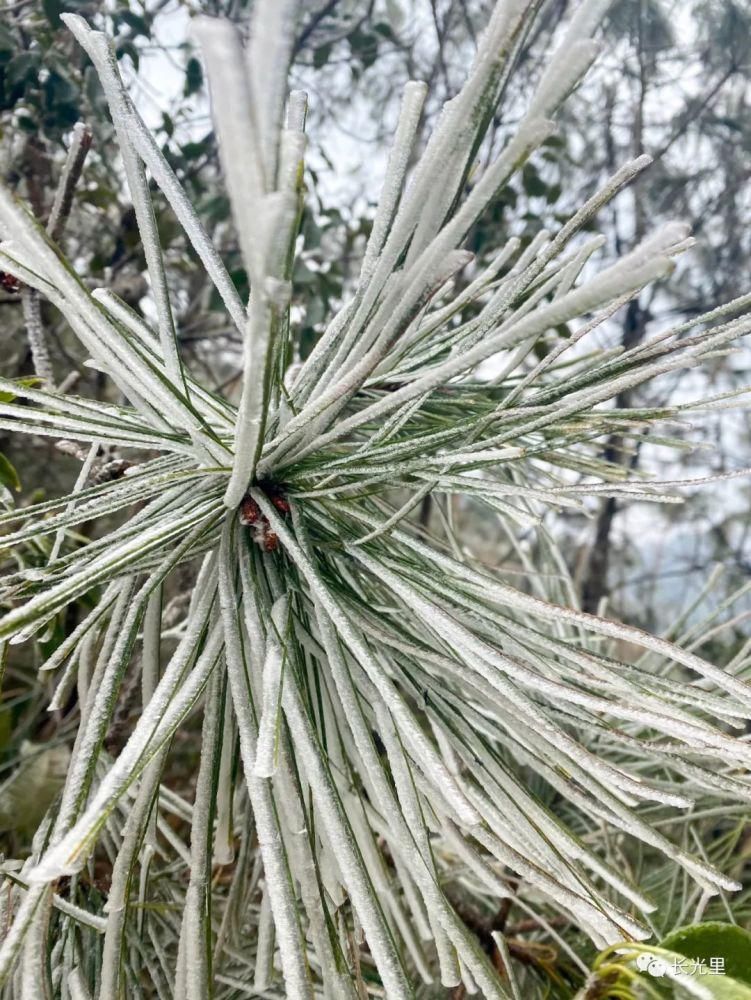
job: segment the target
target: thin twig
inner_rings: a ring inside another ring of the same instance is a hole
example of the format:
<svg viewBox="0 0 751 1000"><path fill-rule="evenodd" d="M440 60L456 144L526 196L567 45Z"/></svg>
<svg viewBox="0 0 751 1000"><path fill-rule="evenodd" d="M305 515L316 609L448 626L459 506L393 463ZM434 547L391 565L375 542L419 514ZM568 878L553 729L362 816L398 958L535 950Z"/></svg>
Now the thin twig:
<svg viewBox="0 0 751 1000"><path fill-rule="evenodd" d="M71 210L75 187L81 175L84 163L92 142L92 132L83 122L79 122L74 126L72 140L58 186L46 228L48 234L54 242L58 242L63 232Z"/></svg>
<svg viewBox="0 0 751 1000"><path fill-rule="evenodd" d="M72 140L58 186L46 228L47 233L54 242L59 241L71 210L74 190L81 173L85 159L91 145L92 133L84 123L79 122L74 126ZM46 340L41 311L41 303L38 291L24 286L21 293L23 312L35 374L44 380L49 389L54 389L54 372Z"/></svg>
<svg viewBox="0 0 751 1000"><path fill-rule="evenodd" d="M41 305L38 291L27 286L23 286L21 292L22 307L34 372L39 377L43 379L48 388L52 388L54 384L54 374L45 336L41 313Z"/></svg>

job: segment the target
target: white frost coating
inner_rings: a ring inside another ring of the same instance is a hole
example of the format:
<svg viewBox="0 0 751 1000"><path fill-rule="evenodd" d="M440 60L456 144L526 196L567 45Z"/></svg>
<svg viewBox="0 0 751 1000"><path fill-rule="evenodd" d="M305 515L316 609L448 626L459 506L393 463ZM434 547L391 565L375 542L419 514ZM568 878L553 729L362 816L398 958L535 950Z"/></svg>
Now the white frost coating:
<svg viewBox="0 0 751 1000"><path fill-rule="evenodd" d="M266 886L264 885L258 925L255 965L254 970L253 989L257 992L261 992L267 989L271 984L273 969L274 939L274 926L269 894Z"/></svg>
<svg viewBox="0 0 751 1000"><path fill-rule="evenodd" d="M476 582L504 605L517 608L549 621L560 621L578 625L592 632L633 643L683 665L714 682L721 689L726 690L747 706L751 707L751 686L719 669L697 656L670 642L631 626L583 612L551 604L517 590L446 556L397 529L393 535L398 541L429 557L431 561L450 570L452 574Z"/></svg>
<svg viewBox="0 0 751 1000"><path fill-rule="evenodd" d="M407 347L416 340L425 338L434 330L438 330L450 317L458 313L468 303L474 301L492 284L500 271L518 251L521 241L517 238L512 236L492 261L466 288L453 298L448 305L431 313L428 324L417 325L403 337L403 347ZM392 370L400 352L393 352L388 361ZM513 268L511 274L517 269Z"/></svg>
<svg viewBox="0 0 751 1000"><path fill-rule="evenodd" d="M117 62L113 49L103 34L82 31L79 23L69 19L68 24L78 35L80 40L86 39L88 52L97 66L108 100L116 132L145 257L156 308L160 341L168 373L175 385L183 385L182 370L158 231L145 171L133 144L130 125L123 101L113 81L118 80Z"/></svg>
<svg viewBox="0 0 751 1000"><path fill-rule="evenodd" d="M304 132L305 128L308 105L308 96L305 91L295 90L290 92L287 105L286 128L291 131Z"/></svg>
<svg viewBox="0 0 751 1000"><path fill-rule="evenodd" d="M400 846L406 857L412 857L414 848L404 820L399 810L390 785L386 780L381 764L376 755L371 733L363 717L362 710L355 693L355 689L340 649L332 623L325 611L316 604L317 622L336 684L336 692L344 708L347 723L352 733L367 774L382 812L392 818L394 825L399 831L396 835ZM295 516L297 535L306 554L310 551L299 518ZM419 871L413 873L420 882Z"/></svg>
<svg viewBox="0 0 751 1000"><path fill-rule="evenodd" d="M317 744L294 681L290 679L283 691L283 707L298 754L298 759L305 772L318 808L322 823L367 938L369 948L377 965L387 995L395 1000L408 1000L413 995L390 933L358 852L354 849L350 827Z"/></svg>
<svg viewBox="0 0 751 1000"><path fill-rule="evenodd" d="M260 491L254 490L252 495L306 578L309 585L334 623L346 643L357 657L361 665L397 721L420 765L442 791L464 823L471 825L479 821L479 816L471 806L437 753L420 729L410 711L396 689L353 630L339 606L319 578L313 566L289 532L285 524Z"/></svg>
<svg viewBox="0 0 751 1000"><path fill-rule="evenodd" d="M319 375L339 339L346 330L354 312L354 303L349 303L338 312L316 344L312 352L302 365L293 383L292 398L304 402L315 387Z"/></svg>
<svg viewBox="0 0 751 1000"><path fill-rule="evenodd" d="M279 138L287 92L287 78L295 34L295 16L298 0L258 0L253 8L250 32L250 42L246 51L247 76L254 108L260 155L262 156L267 189L275 187Z"/></svg>
<svg viewBox="0 0 751 1000"><path fill-rule="evenodd" d="M222 165L244 261L252 284L256 284L262 277L257 251L259 199L266 189L257 120L246 76L242 46L236 30L229 22L201 17L194 20L194 28L205 58L212 94L216 96L212 102Z"/></svg>
<svg viewBox="0 0 751 1000"><path fill-rule="evenodd" d="M0 185L0 225L5 226L18 241L22 249L35 257L35 269L46 272L42 278L35 270L10 266L10 270L31 286L38 289L61 310L81 341L95 359L99 359L126 396L135 388L135 398L147 397L150 401L146 414L150 413L152 405L160 405L176 427L184 427L198 440L203 439L204 431L184 399L181 385L165 383L111 323L105 313L99 308L78 278L69 271L9 193ZM205 440L201 446L217 455L215 442Z"/></svg>
<svg viewBox="0 0 751 1000"><path fill-rule="evenodd" d="M41 313L41 307L38 295L36 291L24 286L21 290L21 300L28 342L32 357L33 367L36 374L43 379L50 388L54 390L54 373L47 344Z"/></svg>
<svg viewBox="0 0 751 1000"><path fill-rule="evenodd" d="M602 273L586 285L579 287L560 299L535 311L530 317L512 326L508 331L490 338L455 358L448 360L429 373L340 422L334 427L307 444L296 457L299 458L347 434L362 424L381 417L424 392L473 367L494 354L502 347L507 347L570 319L585 311L593 310L614 298L671 272L672 265L669 260L659 257L640 267L621 267L617 264Z"/></svg>
<svg viewBox="0 0 751 1000"><path fill-rule="evenodd" d="M575 254L572 260L561 269L563 273L560 275L554 297L558 298L567 293L574 285L586 263L594 253L605 245L606 241L604 237L598 236L591 240ZM573 336L582 337L581 331L577 331Z"/></svg>
<svg viewBox="0 0 751 1000"><path fill-rule="evenodd" d="M51 839L53 844L67 833L82 805L81 796L93 778L92 765L100 741L104 734L104 727L109 723L110 701L118 688L120 671L137 627L143 594L143 587L135 600L135 580L126 578L120 587L116 603L97 658L91 685L88 692L70 761ZM29 882L34 882L30 872Z"/></svg>
<svg viewBox="0 0 751 1000"><path fill-rule="evenodd" d="M541 117L532 117L524 119L499 156L484 172L451 219L446 223L414 265L424 267L427 263L440 257L448 250L457 246L466 235L472 225L512 174L551 133L554 129L553 123Z"/></svg>
<svg viewBox="0 0 751 1000"><path fill-rule="evenodd" d="M45 435L60 438L90 442L98 439L127 447L147 447L159 448L160 436L136 432L128 433L109 431L105 425L92 422L89 426L68 422L51 414L20 407L15 407L11 404L1 404L0 409L0 423L4 428L17 430L21 433ZM175 451L190 451L177 445ZM28 419L31 414L35 419ZM18 415L22 420L15 419ZM3 416L11 419L2 419Z"/></svg>
<svg viewBox="0 0 751 1000"><path fill-rule="evenodd" d="M250 80L245 70L241 44L235 32L225 23L207 19L199 20L199 32L213 89L223 97L213 103L225 175L252 290L243 340L243 383L241 400L236 422L233 468L225 496L226 507L237 507L255 473L269 409L269 372L274 346L273 333L288 306L290 290L285 271L297 216L298 171L304 148L304 134L292 130L285 132L278 168L281 117L283 109L287 59L282 50L287 43L281 34L293 10L288 2L272 6L262 3L255 16L263 16L269 33L265 40L277 62L269 67L270 54L259 49L265 39L252 38ZM263 66L270 72L267 80L263 75Z"/></svg>
<svg viewBox="0 0 751 1000"><path fill-rule="evenodd" d="M285 438L304 427L328 409L326 420L328 424L373 371L390 345L405 327L410 317L450 278L472 260L472 255L465 251L452 251L436 263L435 269L426 274L419 274L413 282L403 288L396 288L392 299L387 299L375 320L371 347L365 338L350 350L335 374L340 378L311 399L302 412L288 421L284 433ZM306 439L314 434L319 425L314 423L311 431L306 432ZM384 322L379 332L378 321L383 313ZM331 367L337 364L336 356Z"/></svg>
<svg viewBox="0 0 751 1000"><path fill-rule="evenodd" d="M486 668L485 663L504 669L504 657L496 653L438 606L422 597L416 589L401 581L395 574L360 550L351 547L350 552L373 573L384 580L393 592L399 595L413 611L418 612L421 618L438 635L450 638L467 666L476 671L512 705L521 718L527 718L538 725L540 734L555 747L586 767L616 788L624 788L648 798L654 792L624 772L600 760L563 732L555 723L535 710L534 704L512 681L503 679L500 674ZM506 662L514 682L519 674L532 681L530 674L520 663ZM548 682L540 681L541 686L546 687ZM571 691L567 691L574 698L578 697ZM682 798L680 804L686 804Z"/></svg>
<svg viewBox="0 0 751 1000"><path fill-rule="evenodd" d="M102 305L109 315L137 337L143 347L142 356L161 367L162 359L157 350L158 340L153 332L139 315L108 289L97 288L92 291L92 298ZM189 372L183 372L184 379L189 389L194 406L199 410L207 424L218 425L219 429L226 434L234 427L234 413L227 403L219 399L199 384ZM163 419L161 414L152 408L152 421L155 426L162 427L168 432L172 431L171 425Z"/></svg>
<svg viewBox="0 0 751 1000"><path fill-rule="evenodd" d="M281 134L279 169L279 190L295 194L299 184L299 174L303 165L306 146L306 138L303 132L289 129L284 129ZM284 239L278 241L282 250L286 252L289 242L289 236L285 235ZM278 270L281 272L281 265Z"/></svg>
<svg viewBox="0 0 751 1000"><path fill-rule="evenodd" d="M85 485L95 462L100 445L99 441L94 441L91 446L87 456L82 465L76 480L71 491L72 495L79 493ZM48 564L54 562L60 551L64 537L64 529L60 528L56 534L48 559ZM66 507L65 514L67 515L71 513L75 507L75 499L71 499Z"/></svg>
<svg viewBox="0 0 751 1000"><path fill-rule="evenodd" d="M104 546L103 554L92 559L89 563L46 591L37 595L25 604L7 613L0 621L0 635L10 635L19 627L64 605L77 594L85 593L94 585L111 577L113 570L122 570L152 550L158 550L167 540L185 537L186 530L191 528L216 514L219 505L215 499L200 504L186 515L163 518L116 546Z"/></svg>
<svg viewBox="0 0 751 1000"><path fill-rule="evenodd" d="M108 913L102 957L102 975L100 993L101 1000L118 994L121 969L121 952L123 945L123 931L127 915L128 894L133 865L139 849L144 827L156 793L165 757L162 752L145 771L122 834L122 841L113 867L111 885L105 910Z"/></svg>
<svg viewBox="0 0 751 1000"><path fill-rule="evenodd" d="M612 870L593 852L589 850L541 807L538 801L524 789L501 768L463 721L461 725L468 746L495 782L493 787L485 783L483 790L475 785L474 792L483 798L485 809L495 816L499 809L517 819L516 826L525 838L532 836L546 851L549 844L552 849L573 860L581 860L615 889L646 913L653 912L656 906L632 887L628 881ZM469 763L467 751L462 745L461 753ZM589 890L595 892L593 885ZM579 876L579 885L583 884Z"/></svg>
<svg viewBox="0 0 751 1000"><path fill-rule="evenodd" d="M41 405L46 412L54 413L58 412L90 420L101 419L110 422L113 426L119 424L147 431L151 429L142 422L138 415L122 407L111 405L99 400L95 401L81 397L55 394L8 379L0 378L0 388L15 397L26 399Z"/></svg>
<svg viewBox="0 0 751 1000"><path fill-rule="evenodd" d="M110 373L115 384L125 396L137 404L142 413L147 414L151 412L151 408L142 405L141 393L135 393L130 379L134 376L127 362L118 358L116 351L110 343L98 341L92 335L91 327L70 306L58 292L57 287L45 278L41 278L33 268L41 266L32 262L27 268L21 261L22 256L15 247L7 242L0 245L0 258L3 268L31 287L41 292L63 312L76 334L103 371ZM156 391L156 397L165 395Z"/></svg>
<svg viewBox="0 0 751 1000"><path fill-rule="evenodd" d="M37 509L38 518L28 520L19 531L3 533L4 544L14 545L20 542L54 532L79 523L109 514L141 501L150 501L181 477L168 474L164 476L155 477L155 481L140 483L136 477L131 477L131 483L122 488L112 488L109 483L103 485L111 487L92 500L76 503L69 511L67 501L63 513L44 515L45 511ZM48 662L53 663L58 662L58 657L64 655L59 646ZM91 497L91 492L101 488L96 486L82 491L82 495ZM62 649L70 648L71 635L63 641ZM187 486L193 477L187 476L185 480ZM41 669L54 669L45 665Z"/></svg>
<svg viewBox="0 0 751 1000"><path fill-rule="evenodd" d="M288 847L291 868L299 885L301 898L309 921L308 929L320 967L325 995L330 994L334 1000L355 1000L354 988L349 975L338 969L320 901L320 889L318 865L313 853L305 824L301 798L306 792L292 777L291 750L286 743L281 748L281 765L277 773L279 792L277 800L286 843Z"/></svg>
<svg viewBox="0 0 751 1000"><path fill-rule="evenodd" d="M220 649L221 631L217 626L212 629L204 649L187 678L178 688L186 668L193 656L198 639L204 630L214 595L213 588L207 586L202 592L194 616L153 695L122 752L99 786L87 807L68 833L42 858L29 875L30 882L47 882L66 872L75 870L93 832L98 829L114 803L132 778L134 770L142 768L154 755L194 701L214 667ZM103 689L94 693L94 707L99 715L106 695ZM137 602L129 612L130 619L135 621L139 610ZM87 727L93 738L97 721ZM124 628L121 634L126 637L128 632ZM141 597L147 596L142 588Z"/></svg>
<svg viewBox="0 0 751 1000"><path fill-rule="evenodd" d="M262 436L266 413L264 405L266 397L265 372L254 367L254 361L264 363L269 357L270 338L269 333L270 318L269 309L262 292L252 292L249 307L248 329L244 342L244 355L243 392L238 412L234 446L235 454L231 476L225 493L224 502L229 509L238 507L251 479L263 440Z"/></svg>
<svg viewBox="0 0 751 1000"><path fill-rule="evenodd" d="M39 671L51 671L57 669L72 652L89 631L96 626L100 618L108 611L115 599L119 584L109 584L97 605L56 649L52 655L40 666Z"/></svg>
<svg viewBox="0 0 751 1000"><path fill-rule="evenodd" d="M217 780L216 809L217 815L213 849L213 864L222 866L231 864L234 859L233 800L234 785L232 772L236 738L236 732L230 694L227 690L224 705L220 763Z"/></svg>
<svg viewBox="0 0 751 1000"><path fill-rule="evenodd" d="M333 384L325 379L321 379L321 390L312 394L309 404L286 424L282 440L308 424L328 409L325 419L328 425L353 394L364 382L407 326L411 318L446 281L472 261L472 255L466 251L450 251L429 271L422 271L408 284L396 284L379 309L372 323L372 333L367 337L363 336L350 350L346 350L346 338L330 365L331 378L338 378ZM321 425L314 423L303 439L309 439Z"/></svg>
<svg viewBox="0 0 751 1000"><path fill-rule="evenodd" d="M402 810L415 840L417 847L436 881L440 879L434 864L429 835L420 805L407 759L390 715L382 706L376 705L376 715L381 736L387 749L390 763ZM458 961L443 928L429 910L428 915L438 954L442 986L453 987L459 985L460 977Z"/></svg>
<svg viewBox="0 0 751 1000"><path fill-rule="evenodd" d="M702 733L699 737L699 742L703 747L705 753L711 752L710 748L713 744L718 748L717 738L718 738L716 731L707 737ZM689 727L681 726L681 738L688 741L689 745L693 742L692 731L695 731L695 720L691 720L684 716L684 720L689 722ZM732 749L728 747L723 747L723 756L736 756L740 749L739 747ZM668 726L666 731L670 731L672 724L670 720L666 721L663 717L657 724L657 728ZM622 777L611 772L611 781L614 780L616 785L621 784L623 779ZM450 624L444 620L443 626L444 630L452 628ZM676 804L680 804L678 796L671 799ZM511 698L512 703L517 700L512 693ZM676 722L681 717L679 712L676 716ZM490 677L491 684L494 684L494 679ZM638 787L632 786L638 792ZM518 709L522 706L517 704ZM640 713L636 712L637 718ZM616 707L615 711L617 714L618 710ZM724 738L720 737L721 742ZM641 794L644 793L642 789Z"/></svg>
<svg viewBox="0 0 751 1000"><path fill-rule="evenodd" d="M715 871L708 871L705 866L698 866L696 861L684 855L678 857L673 847L661 837L659 841L659 849L670 856L674 857L703 884L715 885L722 885L729 881L725 879ZM637 835L645 838L647 842L658 846L658 842L653 831L648 828L640 827ZM636 832L635 817L626 817L630 832Z"/></svg>
<svg viewBox="0 0 751 1000"><path fill-rule="evenodd" d="M446 264L447 257L455 248L493 196L518 166L550 133L552 125L543 119L526 120L499 157L487 170L455 215L410 269L408 275L411 279L409 292L403 293L398 287L392 290L402 306L402 315L425 287L429 287ZM337 357L341 356L345 346L352 342L357 331L360 317L364 318L368 292L356 313ZM309 421L316 412L320 412L318 398L315 407L305 407L298 416L295 426ZM362 347L349 353L347 361L340 369L352 368L352 360L362 356ZM376 331L371 336L371 341L377 334L382 344L387 340L383 332L378 332L376 319ZM346 375L354 381L356 369ZM306 454L310 450L306 445L301 454ZM380 314L392 312L383 307ZM291 433L289 425L284 433ZM406 294L406 304L401 301ZM336 357L330 368L337 363ZM328 423L333 419L329 413Z"/></svg>
<svg viewBox="0 0 751 1000"><path fill-rule="evenodd" d="M404 88L399 118L387 164L385 176L361 269L360 282L362 286L366 285L372 276L376 261L388 234L399 202L428 87L423 82L409 81Z"/></svg>
<svg viewBox="0 0 751 1000"><path fill-rule="evenodd" d="M184 951L185 989L186 1000L205 1000L209 966L208 945L211 931L207 927L207 898L211 877L212 803L214 792L214 779L220 753L221 715L223 696L222 672L218 668L212 674L207 687L201 741L201 751L191 827L190 877L186 895L180 937L180 946L185 941ZM183 995L176 982L176 995Z"/></svg>
<svg viewBox="0 0 751 1000"><path fill-rule="evenodd" d="M409 259L405 268L406 274L400 280L399 285L410 290L404 294L399 287L393 288L392 293L400 301L403 294L414 302L425 288L430 288L446 270L449 255L453 252L490 201L513 172L550 133L553 127L551 123L544 120L534 119L523 123L496 160L485 172L452 218L409 267ZM352 322L350 333L357 331L359 317L365 318L365 308L368 298L367 290L362 303ZM388 316L390 311L382 307L381 314ZM420 211L426 212L424 204Z"/></svg>
<svg viewBox="0 0 751 1000"><path fill-rule="evenodd" d="M259 777L268 778L276 772L277 762L277 745L280 720L283 665L289 610L287 597L283 594L275 601L271 611L271 625L266 634L266 651L263 663L262 686L262 702L254 773Z"/></svg>
<svg viewBox="0 0 751 1000"><path fill-rule="evenodd" d="M601 22L608 10L612 5L612 0L583 0L575 10L561 44L563 50L576 43L580 39L590 37Z"/></svg>
<svg viewBox="0 0 751 1000"><path fill-rule="evenodd" d="M51 888L47 886L31 886L22 899L11 925L0 945L0 982L5 982L11 972L23 945L26 934L39 908L44 902L46 896L51 893Z"/></svg>
<svg viewBox="0 0 751 1000"><path fill-rule="evenodd" d="M404 213L399 213L390 242L395 248L404 245L413 228L417 229L409 250L408 263L412 263L434 236L443 218L443 214L433 214L428 225L424 208L435 200L447 208L456 193L468 160L468 154L479 135L484 115L493 107L506 61L513 50L524 24L524 16L530 6L530 0L511 0L494 6L488 24L481 37L476 56L464 85L458 95L444 106L437 125L415 172Z"/></svg>
<svg viewBox="0 0 751 1000"><path fill-rule="evenodd" d="M68 978L68 989L70 993L71 1000L91 1000L91 995L86 985L79 967L75 966L71 971Z"/></svg>
<svg viewBox="0 0 751 1000"><path fill-rule="evenodd" d="M690 227L682 222L672 221L663 224L645 237L634 249L620 259L630 265L637 265L643 262L655 254L668 253L676 246L685 242L690 233Z"/></svg>
<svg viewBox="0 0 751 1000"><path fill-rule="evenodd" d="M269 782L254 776L257 729L238 622L238 602L234 579L236 564L232 547L232 520L226 519L219 556L219 588L228 678L238 727L244 773L258 831L260 847L275 925L283 974L288 995L305 1000L313 1000L313 993L305 958L305 947L298 918L294 890L291 884L284 848L280 835ZM256 616L250 581L244 579L244 607L246 625L252 634L256 629Z"/></svg>
<svg viewBox="0 0 751 1000"><path fill-rule="evenodd" d="M353 545L361 545L380 537L386 533L395 525L405 518L423 499L435 487L435 481L431 478L421 489L411 495L399 509L378 528L368 533L357 540Z"/></svg>
<svg viewBox="0 0 751 1000"><path fill-rule="evenodd" d="M150 131L130 101L116 67L107 62L97 66L102 73L102 82L109 100L116 102L127 119L131 137L138 152L170 204L221 296L237 328L242 331L244 324L244 307L214 245L209 239L193 207ZM69 28L82 46L93 58L96 51L89 38L94 34L82 18L73 14L62 14L61 19Z"/></svg>
<svg viewBox="0 0 751 1000"><path fill-rule="evenodd" d="M546 117L553 113L585 75L588 71L598 54L600 47L595 41L581 39L568 46L561 46L547 66L537 87L526 113L530 117L540 116Z"/></svg>
<svg viewBox="0 0 751 1000"><path fill-rule="evenodd" d="M446 106L415 172L412 182L400 206L387 240L352 320L354 335L359 332L388 279L395 269L399 258L424 214L426 205L430 205L441 187L444 168L452 175L454 183L458 183L460 175L457 165L472 143L479 119L478 107L484 100L490 105L506 59L521 29L525 12L530 6L531 0L515 0L494 6L468 79L459 95ZM409 264L422 248L414 239L410 248ZM432 231L427 231L424 239L432 237Z"/></svg>

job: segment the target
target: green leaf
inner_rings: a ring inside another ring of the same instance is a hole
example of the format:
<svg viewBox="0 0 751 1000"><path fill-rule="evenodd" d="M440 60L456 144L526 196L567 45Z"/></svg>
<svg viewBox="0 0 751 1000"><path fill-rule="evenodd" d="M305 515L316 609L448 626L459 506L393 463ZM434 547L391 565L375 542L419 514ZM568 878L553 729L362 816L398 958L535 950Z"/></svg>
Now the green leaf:
<svg viewBox="0 0 751 1000"><path fill-rule="evenodd" d="M40 54L37 52L21 52L12 59L8 64L6 70L6 81L10 87L16 87L36 77L40 67Z"/></svg>
<svg viewBox="0 0 751 1000"><path fill-rule="evenodd" d="M20 491L21 485L17 472L15 468L5 455L0 452L0 483L16 491Z"/></svg>
<svg viewBox="0 0 751 1000"><path fill-rule="evenodd" d="M373 30L387 39L392 40L395 38L394 32L390 24L384 21L376 23L373 27Z"/></svg>
<svg viewBox="0 0 751 1000"><path fill-rule="evenodd" d="M139 62L140 58L138 49L131 40L125 40L117 44L116 51L116 56L119 61L125 55L129 56L134 67L137 70L139 66Z"/></svg>
<svg viewBox="0 0 751 1000"><path fill-rule="evenodd" d="M698 958L708 964L712 958L723 958L725 974L751 987L751 933L739 926L715 921L685 926L674 931L660 943L661 947L693 959Z"/></svg>
<svg viewBox="0 0 751 1000"><path fill-rule="evenodd" d="M46 17L54 28L59 28L61 24L60 15L63 11L64 7L60 0L42 0L42 8Z"/></svg>
<svg viewBox="0 0 751 1000"><path fill-rule="evenodd" d="M25 114L17 114L16 123L21 130L31 134L35 133L38 128L34 119Z"/></svg>
<svg viewBox="0 0 751 1000"><path fill-rule="evenodd" d="M149 31L149 24L146 18L131 11L126 10L120 13L120 20L128 26L131 30L132 36L134 37L140 34L148 37Z"/></svg>
<svg viewBox="0 0 751 1000"><path fill-rule="evenodd" d="M206 142L203 140L199 141L193 141L186 143L180 147L182 153L187 160L196 159L205 154L207 149Z"/></svg>
<svg viewBox="0 0 751 1000"><path fill-rule="evenodd" d="M540 177L536 170L530 163L524 166L522 173L522 180L524 189L527 195L531 197L540 196L545 196L547 192L547 185Z"/></svg>
<svg viewBox="0 0 751 1000"><path fill-rule="evenodd" d="M644 996L663 997L667 1000L681 1000L700 996L705 1000L751 1000L751 985L748 980L751 951L751 935L737 926L715 922L683 927L672 933L659 945L633 945L624 949L623 959L628 969L629 981L635 971L647 991ZM618 946L608 948L595 965L596 975L601 977L597 984L603 988L596 996L610 996L609 987L615 984L612 978L614 971L618 982L622 984L615 953ZM642 989L628 990L628 996L642 996ZM601 960L609 956L611 960L603 964Z"/></svg>
<svg viewBox="0 0 751 1000"><path fill-rule="evenodd" d="M546 357L550 350L550 345L541 337L534 345L534 352L537 358L541 360Z"/></svg>
<svg viewBox="0 0 751 1000"><path fill-rule="evenodd" d="M186 67L186 74L184 88L184 96L190 96L197 92L202 88L203 82L203 72L201 64L195 57L191 57L188 61Z"/></svg>
<svg viewBox="0 0 751 1000"><path fill-rule="evenodd" d="M352 55L359 58L362 63L363 67L368 68L375 62L378 54L378 35L366 32L359 27L349 34L347 39Z"/></svg>
<svg viewBox="0 0 751 1000"><path fill-rule="evenodd" d="M315 48L313 55L313 62L314 68L318 69L325 65L329 58L332 48L331 44L325 44Z"/></svg>

